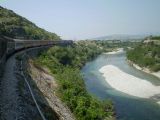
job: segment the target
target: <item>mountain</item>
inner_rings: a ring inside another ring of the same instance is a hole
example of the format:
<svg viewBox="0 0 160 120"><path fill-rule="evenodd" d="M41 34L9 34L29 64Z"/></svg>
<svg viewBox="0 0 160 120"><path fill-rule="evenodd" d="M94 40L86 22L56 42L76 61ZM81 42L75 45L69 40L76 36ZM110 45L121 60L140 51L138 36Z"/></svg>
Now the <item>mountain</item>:
<svg viewBox="0 0 160 120"><path fill-rule="evenodd" d="M49 32L41 28L40 28L33 23L28 20L25 18L15 13L11 10L9 10L0 6L0 35L2 35L14 38L30 39L47 40L60 40L60 37L54 33Z"/></svg>
<svg viewBox="0 0 160 120"><path fill-rule="evenodd" d="M120 40L124 41L133 40L141 40L148 36L149 35L129 35L125 34L127 35L123 34L113 34L115 35L111 35L100 37L94 38L94 40Z"/></svg>

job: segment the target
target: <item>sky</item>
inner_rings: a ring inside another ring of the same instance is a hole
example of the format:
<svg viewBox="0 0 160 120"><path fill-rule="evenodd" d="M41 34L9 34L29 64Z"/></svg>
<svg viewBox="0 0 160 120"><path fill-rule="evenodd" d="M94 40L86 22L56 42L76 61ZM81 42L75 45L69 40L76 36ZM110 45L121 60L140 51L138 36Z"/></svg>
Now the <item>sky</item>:
<svg viewBox="0 0 160 120"><path fill-rule="evenodd" d="M47 30L48 31L53 32L59 35L63 39L74 39L72 40L85 39L94 38L108 35L119 34L129 34L133 35L138 34L138 35L143 34L160 34L160 0L0 0L0 4L1 6L12 10L22 16L28 19L34 23L38 26Z"/></svg>

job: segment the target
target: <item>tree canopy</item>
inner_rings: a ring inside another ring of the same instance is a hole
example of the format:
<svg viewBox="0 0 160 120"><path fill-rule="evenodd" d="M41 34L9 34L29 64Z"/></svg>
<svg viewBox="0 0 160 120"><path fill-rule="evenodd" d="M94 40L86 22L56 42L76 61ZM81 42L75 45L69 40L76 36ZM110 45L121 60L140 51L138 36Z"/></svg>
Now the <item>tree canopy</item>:
<svg viewBox="0 0 160 120"><path fill-rule="evenodd" d="M159 71L160 69L160 45L154 44L154 42L151 42L147 44L142 43L133 49L128 51L127 54L127 58L137 64L142 67L146 67L150 69L152 71Z"/></svg>

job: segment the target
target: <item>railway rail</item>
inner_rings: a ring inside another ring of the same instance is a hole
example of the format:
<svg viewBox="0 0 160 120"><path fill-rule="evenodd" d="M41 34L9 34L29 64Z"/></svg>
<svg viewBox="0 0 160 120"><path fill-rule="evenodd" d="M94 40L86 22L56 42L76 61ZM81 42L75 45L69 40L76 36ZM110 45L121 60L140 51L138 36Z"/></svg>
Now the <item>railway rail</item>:
<svg viewBox="0 0 160 120"><path fill-rule="evenodd" d="M13 115L15 110L17 106L16 106L11 110L10 108L4 108L5 105L6 106L4 101L11 101L13 102L7 102L8 106L10 105L14 105L17 101L18 96L16 94L15 87L17 83L16 84L16 79L14 75L13 68L15 61L12 61L14 55L12 56L12 54L16 53L17 51L21 51L30 48L32 49L33 48L35 49L41 47L58 45L62 46L71 45L73 44L73 41L69 40L68 41L64 40L55 41L47 40L22 40L14 39L6 37L0 37L0 79L2 76L2 81L1 81L3 84L2 94L3 98L1 102L3 103L1 106L7 111L5 115L9 114L12 116L8 116L8 117L4 115L4 109L3 112L3 117L5 116L6 119L9 119L14 117L16 115ZM35 98L31 88L27 80L24 75L23 71L21 71L21 74L25 81L28 87L33 100L40 115L42 119L42 120L46 120ZM3 71L5 67L5 63L7 62L7 64L6 65L8 72L6 70L6 72L3 77ZM7 93L6 97L4 96L5 92L10 90L12 88L11 92ZM15 98L15 101L12 101L12 97ZM21 62L21 70L22 68L22 60ZM10 55L12 59L8 59L10 57ZM7 85L11 85L10 87ZM8 67L11 67L11 69L9 68ZM17 114L19 114L18 111ZM2 117L1 115L0 119ZM9 65L11 64L12 66ZM8 62L9 60L10 62Z"/></svg>

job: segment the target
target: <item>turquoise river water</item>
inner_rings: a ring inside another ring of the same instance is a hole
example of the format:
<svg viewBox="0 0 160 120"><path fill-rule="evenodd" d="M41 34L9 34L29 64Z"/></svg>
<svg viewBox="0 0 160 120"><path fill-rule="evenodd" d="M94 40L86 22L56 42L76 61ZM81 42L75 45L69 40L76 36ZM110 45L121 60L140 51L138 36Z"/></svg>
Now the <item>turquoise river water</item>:
<svg viewBox="0 0 160 120"><path fill-rule="evenodd" d="M88 63L84 66L82 70L82 74L84 75L85 83L88 91L95 96L96 96L102 100L108 98L112 100L115 106L116 116L117 116L117 120L160 120L160 105L153 100L149 99L145 99L131 96L116 90L109 85L105 80L105 79L99 71L100 68L106 65L113 65L117 67L123 71L124 72L139 78L145 79L146 80L157 86L160 86L160 79L151 75L138 70L127 64L125 51L121 53L117 54L103 54L99 56L94 60L93 61Z"/></svg>

